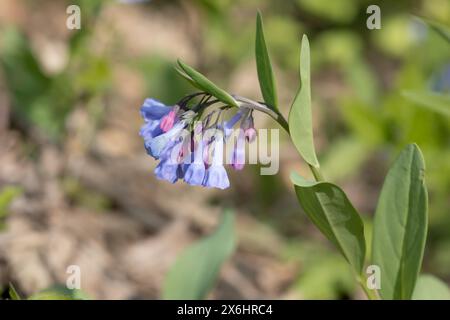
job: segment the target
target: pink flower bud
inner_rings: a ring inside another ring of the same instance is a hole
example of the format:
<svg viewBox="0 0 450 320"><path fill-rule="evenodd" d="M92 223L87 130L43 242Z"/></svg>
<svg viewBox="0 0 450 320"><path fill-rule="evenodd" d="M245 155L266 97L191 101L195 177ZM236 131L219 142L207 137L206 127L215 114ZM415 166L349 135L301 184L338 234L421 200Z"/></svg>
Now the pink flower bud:
<svg viewBox="0 0 450 320"><path fill-rule="evenodd" d="M247 141L251 143L252 142L256 139L257 134L256 130L252 127L248 128L247 128L244 133Z"/></svg>
<svg viewBox="0 0 450 320"><path fill-rule="evenodd" d="M176 112L173 110L163 117L160 123L160 127L164 133L168 131L173 127L175 120Z"/></svg>

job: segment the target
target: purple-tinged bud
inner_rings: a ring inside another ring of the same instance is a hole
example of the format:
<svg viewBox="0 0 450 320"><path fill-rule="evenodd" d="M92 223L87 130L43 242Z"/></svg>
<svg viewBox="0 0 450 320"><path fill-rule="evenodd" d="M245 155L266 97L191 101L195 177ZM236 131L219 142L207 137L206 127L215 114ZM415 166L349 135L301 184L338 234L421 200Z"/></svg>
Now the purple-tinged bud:
<svg viewBox="0 0 450 320"><path fill-rule="evenodd" d="M253 142L256 138L257 134L256 130L253 128L249 128L244 131L244 134L246 138L249 143Z"/></svg>
<svg viewBox="0 0 450 320"><path fill-rule="evenodd" d="M245 135L244 130L240 129L238 137L236 142L231 165L236 170L241 170L244 168L245 162Z"/></svg>

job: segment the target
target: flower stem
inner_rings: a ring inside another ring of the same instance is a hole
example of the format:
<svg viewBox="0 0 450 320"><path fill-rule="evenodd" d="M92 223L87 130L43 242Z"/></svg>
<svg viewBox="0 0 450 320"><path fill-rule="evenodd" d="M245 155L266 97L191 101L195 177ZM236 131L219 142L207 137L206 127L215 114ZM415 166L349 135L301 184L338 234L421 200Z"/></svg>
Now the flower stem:
<svg viewBox="0 0 450 320"><path fill-rule="evenodd" d="M325 180L319 168L317 168L309 164L308 163L309 168L313 175L316 181L323 181Z"/></svg>
<svg viewBox="0 0 450 320"><path fill-rule="evenodd" d="M367 287L364 280L364 277L360 276L357 276L357 280L369 300L379 300L379 298L376 291L372 290L368 288ZM278 117L274 118L285 131L290 135L289 127L288 123L284 117L279 113L277 113ZM323 181L325 180L319 168L317 168L309 164L308 163L309 168L313 175L316 181Z"/></svg>

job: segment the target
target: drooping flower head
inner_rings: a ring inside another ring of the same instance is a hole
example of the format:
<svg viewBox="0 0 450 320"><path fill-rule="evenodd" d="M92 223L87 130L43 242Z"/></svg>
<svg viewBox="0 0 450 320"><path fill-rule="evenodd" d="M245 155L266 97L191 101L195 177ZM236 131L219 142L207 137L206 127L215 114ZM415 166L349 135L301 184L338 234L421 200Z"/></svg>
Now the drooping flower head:
<svg viewBox="0 0 450 320"><path fill-rule="evenodd" d="M240 122L239 137L237 143L233 145L233 150L230 163L232 167L239 170L243 168L245 159L245 141L253 141L256 134L253 124L252 111L246 108L241 108L227 120L223 120L224 110L232 108L228 106L222 106L218 109L207 109L218 101L216 100L210 101L212 97L204 93L198 93L184 98L174 106L167 106L155 99L146 99L141 108L141 114L145 124L141 127L140 134L143 138L145 148L148 154L160 162L155 169L155 174L158 179L166 180L172 183L182 180L191 185L200 185L206 187L225 189L229 186L229 180L224 165L224 147L234 128ZM193 106L189 104L196 97L202 97L198 103Z"/></svg>

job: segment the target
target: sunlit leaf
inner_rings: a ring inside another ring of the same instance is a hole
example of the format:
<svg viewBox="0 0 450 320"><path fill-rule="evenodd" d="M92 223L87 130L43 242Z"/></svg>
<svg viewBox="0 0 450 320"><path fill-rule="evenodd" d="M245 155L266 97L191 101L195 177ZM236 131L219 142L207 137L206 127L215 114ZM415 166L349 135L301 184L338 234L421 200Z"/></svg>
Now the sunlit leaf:
<svg viewBox="0 0 450 320"><path fill-rule="evenodd" d="M372 247L372 263L380 267L382 276L380 294L383 299L410 299L421 267L427 232L427 193L424 178L425 164L420 150L417 145L411 144L404 149L388 172L380 195L374 220Z"/></svg>
<svg viewBox="0 0 450 320"><path fill-rule="evenodd" d="M302 41L302 45L300 57L300 70L301 86L293 102L289 115L289 128L291 138L298 151L305 161L316 168L320 166L316 156L313 137L311 101L310 72L310 52L308 38L304 34Z"/></svg>

